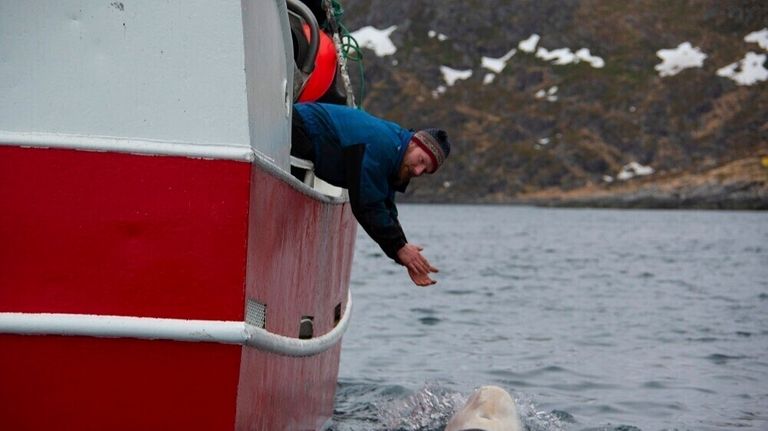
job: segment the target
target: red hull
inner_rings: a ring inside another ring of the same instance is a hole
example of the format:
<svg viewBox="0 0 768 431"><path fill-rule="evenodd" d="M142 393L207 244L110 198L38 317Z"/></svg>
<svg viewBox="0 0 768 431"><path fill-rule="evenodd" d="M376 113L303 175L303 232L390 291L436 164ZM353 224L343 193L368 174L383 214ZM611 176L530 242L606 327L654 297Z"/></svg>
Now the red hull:
<svg viewBox="0 0 768 431"><path fill-rule="evenodd" d="M302 316L314 316L314 335L323 335L334 327L338 303L345 309L356 223L347 204L320 202L254 164L246 162L3 146L0 155L0 312L63 313L243 321L247 298L267 304L267 331L296 338ZM257 429L319 429L332 413L340 346L308 358L289 358L238 345L82 337L0 335L0 428L12 430Z"/></svg>

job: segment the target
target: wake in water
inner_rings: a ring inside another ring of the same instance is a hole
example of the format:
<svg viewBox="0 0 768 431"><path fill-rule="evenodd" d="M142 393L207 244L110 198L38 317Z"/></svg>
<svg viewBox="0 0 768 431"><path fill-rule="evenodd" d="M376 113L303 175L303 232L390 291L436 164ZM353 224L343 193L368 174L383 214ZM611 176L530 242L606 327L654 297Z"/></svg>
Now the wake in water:
<svg viewBox="0 0 768 431"><path fill-rule="evenodd" d="M337 431L389 430L396 431L443 431L450 418L465 404L472 392L464 394L451 389L437 382L427 382L414 393L398 386L380 386L372 384L360 384L340 383L334 420L330 430ZM564 422L572 422L571 416L564 412L542 412L530 398L512 393L525 431L565 431Z"/></svg>
<svg viewBox="0 0 768 431"><path fill-rule="evenodd" d="M467 397L458 392L452 391L436 383L427 383L420 389L404 399L397 399L382 403L379 413L382 425L386 429L391 430L414 431L442 430L454 412L466 402Z"/></svg>

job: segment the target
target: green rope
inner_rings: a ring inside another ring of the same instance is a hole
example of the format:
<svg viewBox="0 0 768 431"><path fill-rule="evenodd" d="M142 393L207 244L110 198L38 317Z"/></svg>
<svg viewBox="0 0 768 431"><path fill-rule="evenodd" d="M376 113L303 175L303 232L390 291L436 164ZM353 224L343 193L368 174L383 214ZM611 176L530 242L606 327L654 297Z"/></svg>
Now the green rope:
<svg viewBox="0 0 768 431"><path fill-rule="evenodd" d="M334 22L338 27L341 43L341 51L345 60L354 62L358 64L360 76L360 91L358 108L363 110L362 105L365 92L365 81L362 51L358 43L348 30L343 24L342 19L344 14L344 10L339 0L330 0L331 13ZM325 22L326 29L334 23Z"/></svg>

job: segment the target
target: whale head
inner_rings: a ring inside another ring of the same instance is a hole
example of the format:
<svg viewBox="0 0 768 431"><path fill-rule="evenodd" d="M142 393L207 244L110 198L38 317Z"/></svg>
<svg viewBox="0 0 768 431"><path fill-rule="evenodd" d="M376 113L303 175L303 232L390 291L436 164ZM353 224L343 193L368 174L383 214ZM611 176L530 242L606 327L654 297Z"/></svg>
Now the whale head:
<svg viewBox="0 0 768 431"><path fill-rule="evenodd" d="M454 414L446 426L445 431L522 431L523 429L514 400L504 389L496 386L483 386L475 391L467 401L463 408Z"/></svg>

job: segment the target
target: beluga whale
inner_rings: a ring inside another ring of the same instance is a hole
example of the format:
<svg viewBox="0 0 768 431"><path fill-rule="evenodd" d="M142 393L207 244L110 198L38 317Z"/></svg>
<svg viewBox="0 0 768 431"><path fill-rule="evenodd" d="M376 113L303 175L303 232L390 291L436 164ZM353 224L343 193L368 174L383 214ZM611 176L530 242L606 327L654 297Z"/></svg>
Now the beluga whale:
<svg viewBox="0 0 768 431"><path fill-rule="evenodd" d="M524 431L514 400L507 391L497 386L483 386L476 390L469 398L463 407L452 416L446 426L445 431Z"/></svg>

